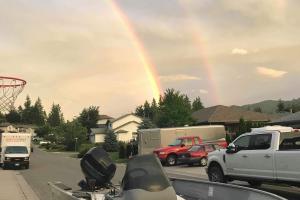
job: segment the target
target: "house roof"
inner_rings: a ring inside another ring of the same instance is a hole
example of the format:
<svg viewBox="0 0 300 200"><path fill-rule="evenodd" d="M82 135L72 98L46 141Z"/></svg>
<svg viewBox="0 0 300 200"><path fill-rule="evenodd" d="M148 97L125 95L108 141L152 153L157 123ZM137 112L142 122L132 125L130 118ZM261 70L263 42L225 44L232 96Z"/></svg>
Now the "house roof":
<svg viewBox="0 0 300 200"><path fill-rule="evenodd" d="M267 122L277 117L277 116L262 113L245 110L237 106L233 106L229 107L221 105L217 105L219 106L215 106L207 108L202 109L193 113L192 115L193 119L195 119L197 123L201 124L202 123L238 123L241 118L242 118L247 121L262 122Z"/></svg>
<svg viewBox="0 0 300 200"><path fill-rule="evenodd" d="M273 120L272 123L272 124L281 123L288 123L299 122L300 124L300 112L297 112L286 116L284 116L278 119Z"/></svg>
<svg viewBox="0 0 300 200"><path fill-rule="evenodd" d="M128 114L126 114L119 117L115 119L114 119L111 121L112 123L119 120L131 115L136 117L139 118L141 118L131 113Z"/></svg>
<svg viewBox="0 0 300 200"><path fill-rule="evenodd" d="M113 117L106 115L99 115L98 120L109 119L115 119Z"/></svg>
<svg viewBox="0 0 300 200"><path fill-rule="evenodd" d="M2 123L0 123L0 127L7 127L11 125L15 127L16 128L30 128L35 129L38 127L36 125L30 124L32 125L28 124L14 124L6 122Z"/></svg>

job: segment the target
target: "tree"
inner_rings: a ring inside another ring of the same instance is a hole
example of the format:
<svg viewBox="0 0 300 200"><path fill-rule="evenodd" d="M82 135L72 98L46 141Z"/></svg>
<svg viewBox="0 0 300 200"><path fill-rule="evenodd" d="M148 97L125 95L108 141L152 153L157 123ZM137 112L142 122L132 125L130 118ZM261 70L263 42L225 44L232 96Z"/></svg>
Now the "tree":
<svg viewBox="0 0 300 200"><path fill-rule="evenodd" d="M90 108L84 108L82 112L80 114L78 118L79 121L82 125L83 126L87 128L89 134L90 132L91 134L91 128L93 128L97 127L97 123L99 118L99 107L93 106L88 107Z"/></svg>
<svg viewBox="0 0 300 200"><path fill-rule="evenodd" d="M31 100L28 94L26 97L26 99L24 103L24 109L23 109L21 114L22 118L22 122L28 124L32 124L33 122L33 111L31 103Z"/></svg>
<svg viewBox="0 0 300 200"><path fill-rule="evenodd" d="M171 127L182 126L187 125L192 123L191 112L192 114L191 104L189 99L186 95L180 94L180 92L173 89L167 89L165 92L163 97L161 97L160 103L156 119L155 120L156 124L160 127Z"/></svg>
<svg viewBox="0 0 300 200"><path fill-rule="evenodd" d="M285 108L283 101L280 99L277 105L277 112L284 112Z"/></svg>
<svg viewBox="0 0 300 200"><path fill-rule="evenodd" d="M150 111L150 118L152 121L153 122L157 115L158 111L158 106L156 100L153 98L150 109L151 113Z"/></svg>
<svg viewBox="0 0 300 200"><path fill-rule="evenodd" d="M251 132L252 127L253 128L257 128L265 126L265 123L261 122L257 122L245 121L242 117L239 122L238 132L237 133L235 138L232 139L234 139L239 136L245 133L250 132Z"/></svg>
<svg viewBox="0 0 300 200"><path fill-rule="evenodd" d="M139 129L146 129L157 128L157 127L150 119L146 118L144 118L138 128Z"/></svg>
<svg viewBox="0 0 300 200"><path fill-rule="evenodd" d="M6 122L6 118L5 115L0 112L0 123L2 123Z"/></svg>
<svg viewBox="0 0 300 200"><path fill-rule="evenodd" d="M47 124L46 124L43 126L38 127L35 131L36 132L38 137L42 137L43 138L49 135L50 133L51 135L52 128Z"/></svg>
<svg viewBox="0 0 300 200"><path fill-rule="evenodd" d="M145 101L143 108L144 106L144 117L146 118L150 118L151 116L151 109L150 105L148 101Z"/></svg>
<svg viewBox="0 0 300 200"><path fill-rule="evenodd" d="M135 111L135 115L139 116L140 117L144 117L144 109L142 105L141 105L137 107Z"/></svg>
<svg viewBox="0 0 300 200"><path fill-rule="evenodd" d="M61 108L59 104L53 104L51 110L49 114L48 119L47 121L50 126L55 127L61 125L64 121L63 115L61 111Z"/></svg>
<svg viewBox="0 0 300 200"><path fill-rule="evenodd" d="M32 108L32 114L33 120L32 118L33 123L39 126L43 125L45 124L46 114L42 105L41 99L39 98L38 98L35 103L33 107Z"/></svg>
<svg viewBox="0 0 300 200"><path fill-rule="evenodd" d="M256 112L262 113L262 111L261 107L257 107L253 110Z"/></svg>
<svg viewBox="0 0 300 200"><path fill-rule="evenodd" d="M103 147L105 151L110 152L117 152L118 150L118 143L116 134L112 131L108 131L106 135L105 135Z"/></svg>
<svg viewBox="0 0 300 200"><path fill-rule="evenodd" d="M193 101L192 105L192 109L193 111L197 111L203 109L204 107L201 101L201 99L202 98L198 97Z"/></svg>
<svg viewBox="0 0 300 200"><path fill-rule="evenodd" d="M62 127L63 133L58 132L57 135L58 140L62 140L60 141L66 146L66 150L73 150L78 150L78 148L86 139L87 130L86 127L82 126L82 124L77 120L73 120L72 122L68 122L59 126ZM75 149L75 145L76 145L76 149Z"/></svg>
<svg viewBox="0 0 300 200"><path fill-rule="evenodd" d="M16 110L12 110L4 117L6 117L6 121L10 123L20 123L21 121L21 116Z"/></svg>

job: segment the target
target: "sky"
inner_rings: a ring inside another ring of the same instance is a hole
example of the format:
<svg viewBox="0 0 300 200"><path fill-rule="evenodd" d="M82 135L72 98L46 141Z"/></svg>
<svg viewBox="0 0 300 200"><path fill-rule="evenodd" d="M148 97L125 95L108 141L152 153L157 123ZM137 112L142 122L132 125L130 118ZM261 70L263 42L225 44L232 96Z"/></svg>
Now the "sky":
<svg viewBox="0 0 300 200"><path fill-rule="evenodd" d="M114 117L134 111L136 106L157 96L168 88L175 88L193 99L199 95L205 106L220 105L242 105L269 99L291 99L300 97L298 90L300 69L298 59L300 52L300 15L298 11L300 0L245 0L241 1L223 0L150 0L49 0L45 1L35 0L0 0L0 76L11 76L25 79L27 84L24 90L19 96L15 105L22 105L27 94L34 100L39 96L48 112L53 103L60 104L66 118L71 119L79 114L82 109L91 105L99 106L100 113L110 115Z"/></svg>

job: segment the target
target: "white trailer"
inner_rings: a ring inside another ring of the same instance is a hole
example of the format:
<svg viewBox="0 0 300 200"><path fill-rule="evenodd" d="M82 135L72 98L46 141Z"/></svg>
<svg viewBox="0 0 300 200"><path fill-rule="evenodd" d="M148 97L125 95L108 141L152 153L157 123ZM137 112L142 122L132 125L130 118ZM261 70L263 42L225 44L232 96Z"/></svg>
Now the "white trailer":
<svg viewBox="0 0 300 200"><path fill-rule="evenodd" d="M1 133L0 136L0 163L4 169L8 167L9 166L25 166L25 168L29 168L29 159L31 151L31 143L32 137L31 133L23 133L17 132L19 133Z"/></svg>
<svg viewBox="0 0 300 200"><path fill-rule="evenodd" d="M139 155L147 154L152 153L154 149L163 147L167 146L178 137L193 136L197 136L201 138L203 142L212 141L223 139L225 139L226 135L225 127L222 125L211 125L207 126L199 126L187 127L167 128L145 129L138 131L138 141Z"/></svg>

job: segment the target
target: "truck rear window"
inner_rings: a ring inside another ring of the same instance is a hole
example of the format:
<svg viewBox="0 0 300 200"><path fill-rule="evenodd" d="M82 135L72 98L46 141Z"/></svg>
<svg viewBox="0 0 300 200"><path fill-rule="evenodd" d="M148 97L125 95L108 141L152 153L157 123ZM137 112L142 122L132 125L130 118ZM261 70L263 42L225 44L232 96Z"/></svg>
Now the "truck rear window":
<svg viewBox="0 0 300 200"><path fill-rule="evenodd" d="M281 134L280 141L279 150L283 151L286 150L300 150L300 133L297 133L293 132L291 133Z"/></svg>

